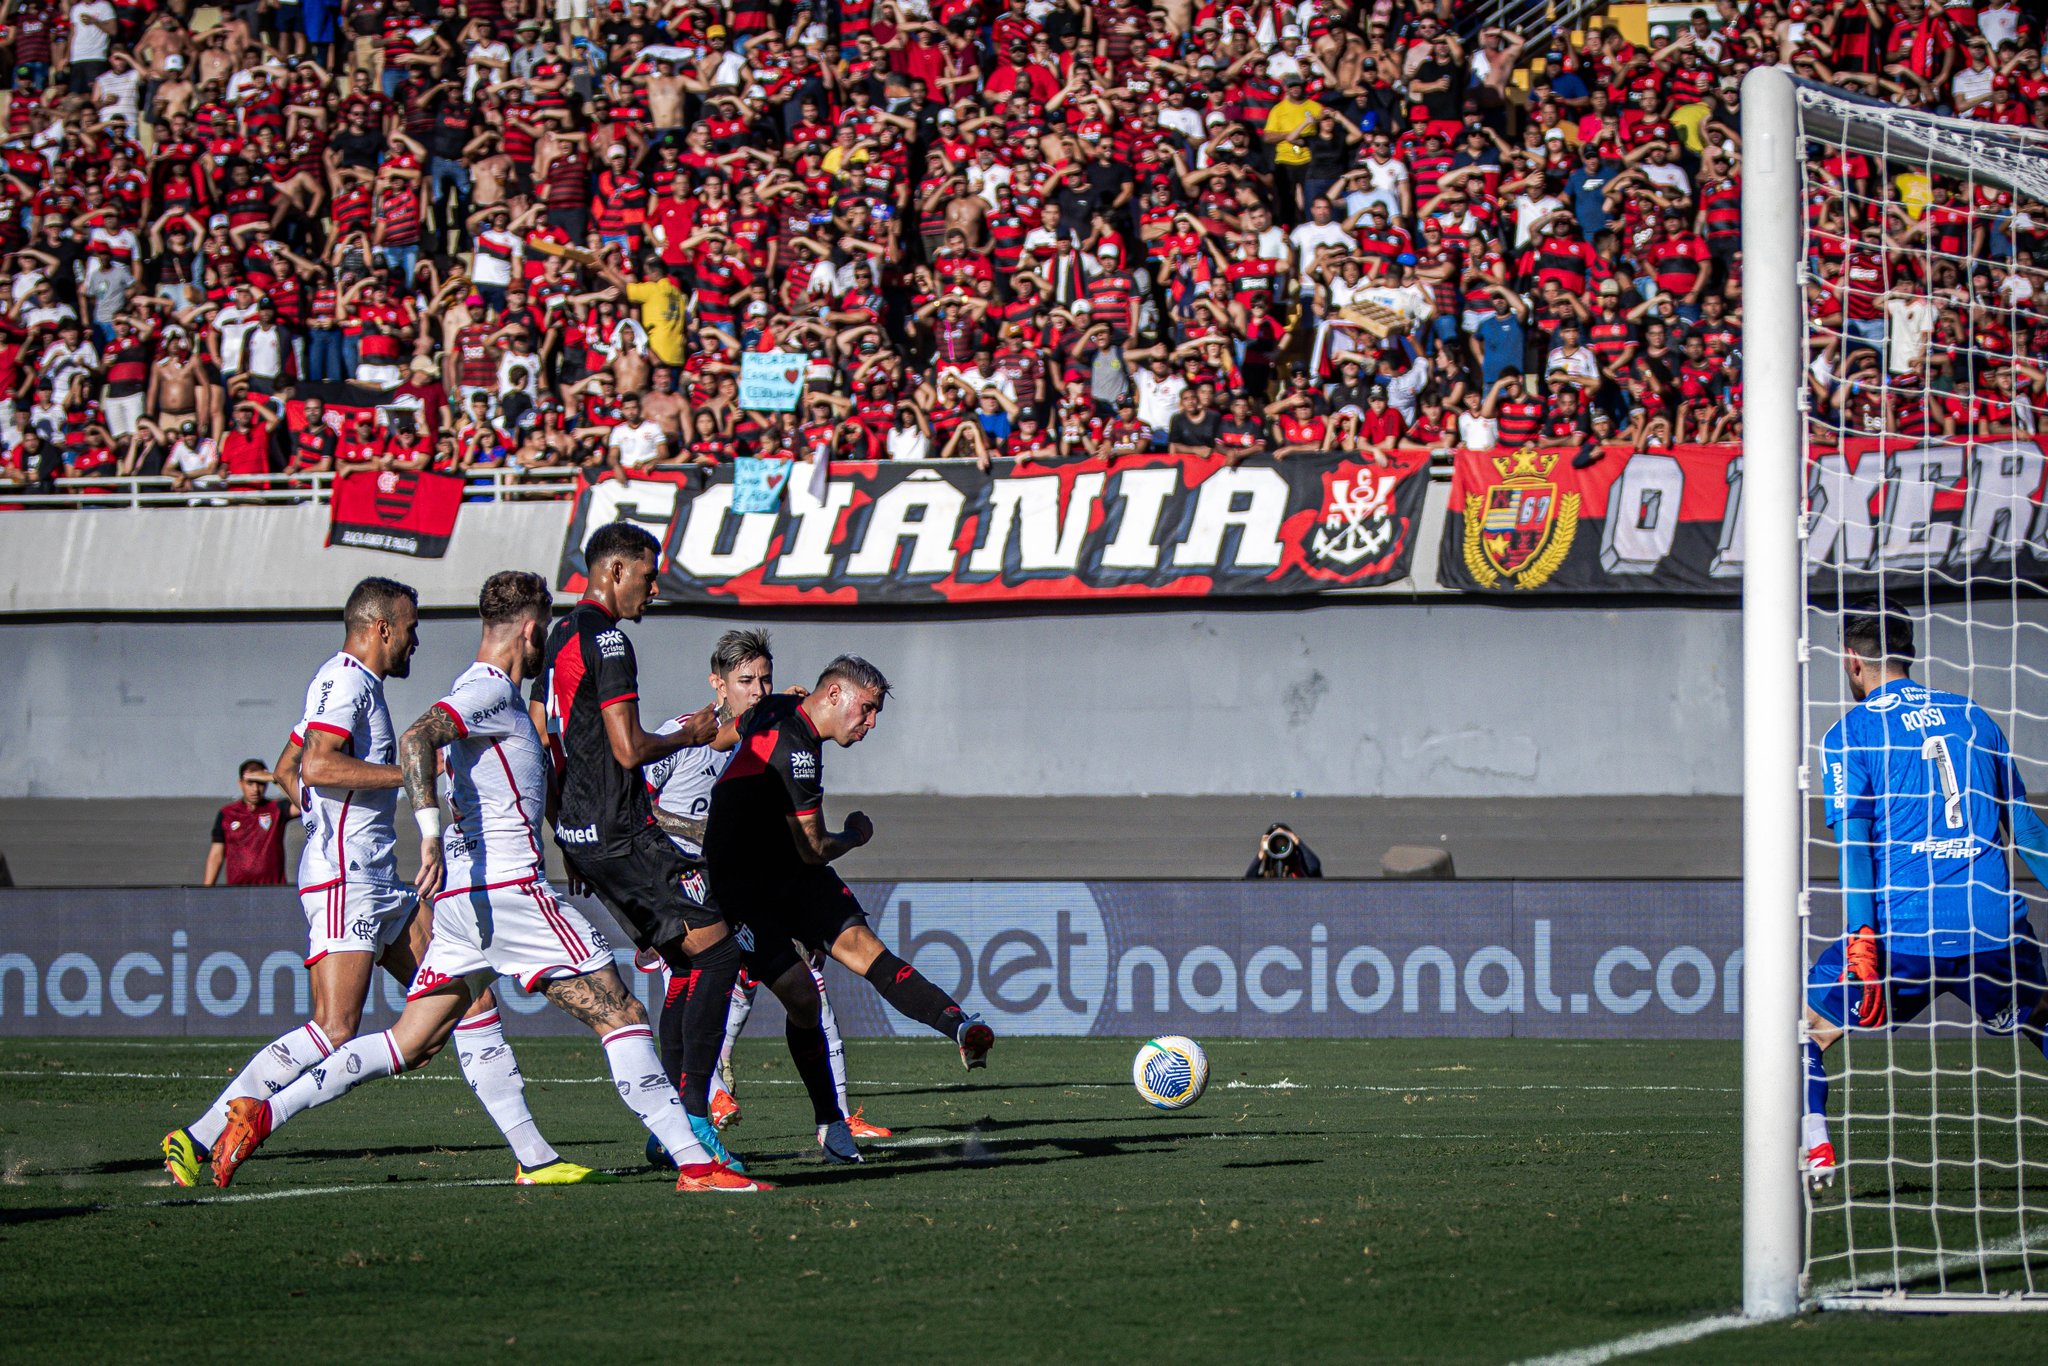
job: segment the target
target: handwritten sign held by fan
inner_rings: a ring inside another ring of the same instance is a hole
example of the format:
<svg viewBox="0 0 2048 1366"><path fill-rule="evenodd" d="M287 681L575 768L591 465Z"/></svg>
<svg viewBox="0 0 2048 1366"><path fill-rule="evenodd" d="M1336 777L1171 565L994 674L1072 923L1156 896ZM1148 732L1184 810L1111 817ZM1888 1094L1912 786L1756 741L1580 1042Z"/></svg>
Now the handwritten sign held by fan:
<svg viewBox="0 0 2048 1366"><path fill-rule="evenodd" d="M801 353L773 352L744 352L741 358L740 405L747 410L777 412L793 411L797 406L809 360Z"/></svg>

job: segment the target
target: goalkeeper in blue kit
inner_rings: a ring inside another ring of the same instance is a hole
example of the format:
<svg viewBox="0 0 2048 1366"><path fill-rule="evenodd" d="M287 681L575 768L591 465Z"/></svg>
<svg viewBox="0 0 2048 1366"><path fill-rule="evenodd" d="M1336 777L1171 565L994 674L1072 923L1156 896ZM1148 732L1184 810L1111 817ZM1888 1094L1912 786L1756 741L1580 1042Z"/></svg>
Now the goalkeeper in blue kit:
<svg viewBox="0 0 2048 1366"><path fill-rule="evenodd" d="M1816 1189L1832 1180L1837 1161L1825 1119L1828 1083L1822 1054L1849 1028L1876 1029L1913 1020L1941 993L1954 994L1970 1005L1987 1032L2006 1035L2019 1029L2039 1048L2048 1016L2048 984L2039 943L2011 881L2008 845L2048 884L2048 829L2029 805L2005 735L1987 713L1964 695L1925 688L1908 676L1915 654L1911 621L1901 614L1849 614L1842 635L1844 669L1857 704L1828 731L1822 743L1827 821L1839 840L1846 936L1821 954L1808 973L1803 1170Z"/></svg>

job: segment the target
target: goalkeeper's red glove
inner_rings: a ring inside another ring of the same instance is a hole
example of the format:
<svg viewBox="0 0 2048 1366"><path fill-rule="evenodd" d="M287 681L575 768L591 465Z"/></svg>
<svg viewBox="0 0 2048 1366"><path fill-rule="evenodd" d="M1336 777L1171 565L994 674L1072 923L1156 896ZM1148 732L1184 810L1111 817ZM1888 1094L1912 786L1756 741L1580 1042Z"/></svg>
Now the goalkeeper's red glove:
<svg viewBox="0 0 2048 1366"><path fill-rule="evenodd" d="M1879 942L1873 928L1866 926L1856 931L1846 942L1843 982L1853 978L1862 986L1856 1008L1856 1023L1865 1028L1882 1026L1886 1019L1886 997L1881 968Z"/></svg>

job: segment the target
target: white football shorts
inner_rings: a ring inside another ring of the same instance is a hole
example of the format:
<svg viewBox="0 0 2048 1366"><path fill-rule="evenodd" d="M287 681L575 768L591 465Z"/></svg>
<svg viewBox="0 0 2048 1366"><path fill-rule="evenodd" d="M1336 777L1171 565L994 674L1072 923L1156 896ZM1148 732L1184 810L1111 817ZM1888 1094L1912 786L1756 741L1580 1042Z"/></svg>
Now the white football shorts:
<svg viewBox="0 0 2048 1366"><path fill-rule="evenodd" d="M410 886L343 881L298 893L309 927L308 967L333 952L366 952L380 958L388 947L402 937L419 902Z"/></svg>
<svg viewBox="0 0 2048 1366"><path fill-rule="evenodd" d="M445 892L435 898L432 938L408 995L409 999L486 971L514 978L529 992L545 981L588 974L615 962L609 943L575 907L562 904L544 877L533 880Z"/></svg>

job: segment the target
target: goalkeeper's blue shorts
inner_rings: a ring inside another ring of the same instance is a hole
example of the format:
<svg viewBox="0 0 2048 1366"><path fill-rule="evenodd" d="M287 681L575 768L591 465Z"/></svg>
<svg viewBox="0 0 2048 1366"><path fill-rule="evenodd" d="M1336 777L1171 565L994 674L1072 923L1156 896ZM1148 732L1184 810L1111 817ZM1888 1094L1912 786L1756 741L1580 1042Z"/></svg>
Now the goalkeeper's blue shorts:
<svg viewBox="0 0 2048 1366"><path fill-rule="evenodd" d="M2048 990L2041 949L2027 920L2020 920L2009 944L1954 957L1927 957L1885 947L1883 969L1888 1002L1888 1023L1894 1026L1913 1021L1941 994L1953 994L1968 1004L1986 1030L2004 1035L2024 1023ZM1861 986L1853 979L1843 981L1846 962L1845 941L1837 941L1821 954L1808 973L1807 1002L1815 1012L1838 1027L1854 1021Z"/></svg>

